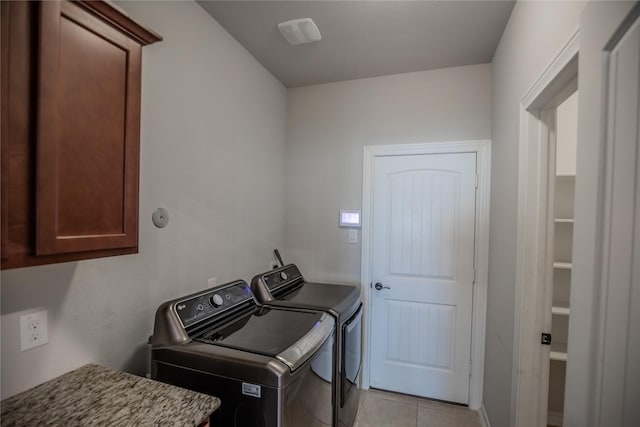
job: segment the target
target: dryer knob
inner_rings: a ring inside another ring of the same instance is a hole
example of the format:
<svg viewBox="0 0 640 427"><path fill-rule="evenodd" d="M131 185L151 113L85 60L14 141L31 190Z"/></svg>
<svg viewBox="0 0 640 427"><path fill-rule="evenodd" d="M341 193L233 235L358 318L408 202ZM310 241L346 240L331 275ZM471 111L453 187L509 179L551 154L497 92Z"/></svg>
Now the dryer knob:
<svg viewBox="0 0 640 427"><path fill-rule="evenodd" d="M282 271L279 275L282 280L287 280L288 278L288 274L287 276L286 272Z"/></svg>
<svg viewBox="0 0 640 427"><path fill-rule="evenodd" d="M210 299L210 301L212 305L214 308L217 307L221 306L223 303L223 298L218 294L214 294Z"/></svg>

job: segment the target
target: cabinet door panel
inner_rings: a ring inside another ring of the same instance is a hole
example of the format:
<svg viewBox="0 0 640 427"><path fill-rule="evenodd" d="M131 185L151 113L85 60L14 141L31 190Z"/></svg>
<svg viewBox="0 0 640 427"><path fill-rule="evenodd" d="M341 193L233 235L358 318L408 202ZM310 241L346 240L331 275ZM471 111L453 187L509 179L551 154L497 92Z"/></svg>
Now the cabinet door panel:
<svg viewBox="0 0 640 427"><path fill-rule="evenodd" d="M40 17L39 87L40 101L38 108L36 201L36 251L39 255L137 246L139 100L140 92L140 46L88 13L80 6L67 2L42 2Z"/></svg>

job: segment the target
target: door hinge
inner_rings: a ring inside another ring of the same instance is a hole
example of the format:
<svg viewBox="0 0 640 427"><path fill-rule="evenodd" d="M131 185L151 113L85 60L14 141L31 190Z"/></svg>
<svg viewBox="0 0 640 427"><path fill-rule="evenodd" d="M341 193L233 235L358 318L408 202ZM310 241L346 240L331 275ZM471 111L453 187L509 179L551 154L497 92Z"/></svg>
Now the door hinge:
<svg viewBox="0 0 640 427"><path fill-rule="evenodd" d="M476 276L477 272L475 267L474 265L473 272L473 284L477 283L476 282Z"/></svg>
<svg viewBox="0 0 640 427"><path fill-rule="evenodd" d="M544 345L551 345L552 339L552 335L549 333L542 333L541 336L541 344Z"/></svg>
<svg viewBox="0 0 640 427"><path fill-rule="evenodd" d="M469 360L468 371L470 378L472 374L472 362L473 361Z"/></svg>
<svg viewBox="0 0 640 427"><path fill-rule="evenodd" d="M478 188L479 180L479 176L476 172L475 177L475 188Z"/></svg>

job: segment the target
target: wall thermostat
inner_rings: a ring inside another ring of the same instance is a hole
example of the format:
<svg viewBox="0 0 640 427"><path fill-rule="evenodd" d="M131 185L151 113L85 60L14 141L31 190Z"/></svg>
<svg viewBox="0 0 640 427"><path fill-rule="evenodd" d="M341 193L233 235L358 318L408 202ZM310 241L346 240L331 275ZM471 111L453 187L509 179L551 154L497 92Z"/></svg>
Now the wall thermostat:
<svg viewBox="0 0 640 427"><path fill-rule="evenodd" d="M361 227L361 210L340 210L340 227L350 227L357 228Z"/></svg>

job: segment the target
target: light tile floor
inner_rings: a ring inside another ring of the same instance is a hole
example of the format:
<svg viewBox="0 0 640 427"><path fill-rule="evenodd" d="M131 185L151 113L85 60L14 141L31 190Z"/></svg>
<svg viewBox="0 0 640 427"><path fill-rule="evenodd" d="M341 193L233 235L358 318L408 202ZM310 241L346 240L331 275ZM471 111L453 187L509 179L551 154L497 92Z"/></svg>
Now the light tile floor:
<svg viewBox="0 0 640 427"><path fill-rule="evenodd" d="M359 410L354 427L481 427L478 411L471 410L467 407L450 404L404 395L370 389L363 392Z"/></svg>

